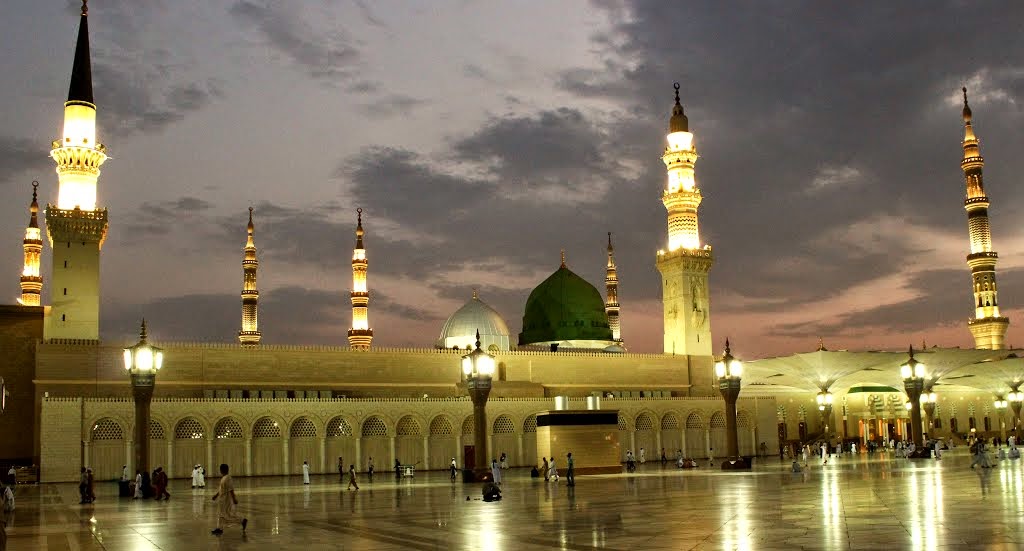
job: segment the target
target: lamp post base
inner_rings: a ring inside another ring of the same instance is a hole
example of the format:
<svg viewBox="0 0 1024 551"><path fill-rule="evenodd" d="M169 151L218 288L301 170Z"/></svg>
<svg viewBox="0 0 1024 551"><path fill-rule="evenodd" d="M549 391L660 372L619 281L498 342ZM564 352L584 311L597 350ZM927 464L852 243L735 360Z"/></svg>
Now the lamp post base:
<svg viewBox="0 0 1024 551"><path fill-rule="evenodd" d="M741 457L724 460L721 462L721 470L725 471L734 470L751 470L751 465Z"/></svg>

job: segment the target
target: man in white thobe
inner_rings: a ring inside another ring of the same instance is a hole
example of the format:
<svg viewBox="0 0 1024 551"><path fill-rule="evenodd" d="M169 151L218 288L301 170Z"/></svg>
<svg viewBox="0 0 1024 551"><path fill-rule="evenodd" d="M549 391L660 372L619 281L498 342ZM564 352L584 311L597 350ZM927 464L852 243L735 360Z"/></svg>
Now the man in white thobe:
<svg viewBox="0 0 1024 551"><path fill-rule="evenodd" d="M492 459L491 470L493 481L496 484L501 485L501 469L496 459Z"/></svg>
<svg viewBox="0 0 1024 551"><path fill-rule="evenodd" d="M307 485L310 484L309 469L308 461L304 461L302 468L303 478L303 484Z"/></svg>
<svg viewBox="0 0 1024 551"><path fill-rule="evenodd" d="M645 450L642 446L639 451L639 460L642 465L646 462L646 455Z"/></svg>
<svg viewBox="0 0 1024 551"><path fill-rule="evenodd" d="M127 466L128 465L123 465L121 480L122 481L128 481L129 479L129 472Z"/></svg>
<svg viewBox="0 0 1024 551"><path fill-rule="evenodd" d="M823 459L823 465L828 463L828 452L827 445L826 443L822 443L820 447L822 459Z"/></svg>
<svg viewBox="0 0 1024 551"><path fill-rule="evenodd" d="M199 487L198 477L199 467L198 465L194 465L192 473L192 489Z"/></svg>
<svg viewBox="0 0 1024 551"><path fill-rule="evenodd" d="M197 465L198 479L199 484L197 485L201 488L205 488L205 468L200 465Z"/></svg>

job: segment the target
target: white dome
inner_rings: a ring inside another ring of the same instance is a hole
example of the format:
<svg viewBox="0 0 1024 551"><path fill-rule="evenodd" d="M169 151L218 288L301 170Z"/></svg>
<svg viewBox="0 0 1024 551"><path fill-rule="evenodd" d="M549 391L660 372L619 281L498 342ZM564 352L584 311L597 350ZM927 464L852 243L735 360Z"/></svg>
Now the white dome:
<svg viewBox="0 0 1024 551"><path fill-rule="evenodd" d="M480 334L481 348L486 351L493 346L502 351L510 351L509 330L507 324L498 312L478 298L474 291L473 298L451 315L442 327L441 333L436 343L436 347L449 349L454 348L464 349L471 348L475 345L477 330Z"/></svg>

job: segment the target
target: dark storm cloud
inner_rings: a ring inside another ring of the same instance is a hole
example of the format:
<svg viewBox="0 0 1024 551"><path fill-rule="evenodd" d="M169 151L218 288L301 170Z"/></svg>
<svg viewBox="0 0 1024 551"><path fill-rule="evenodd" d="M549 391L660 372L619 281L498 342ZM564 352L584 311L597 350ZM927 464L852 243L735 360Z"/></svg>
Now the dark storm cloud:
<svg viewBox="0 0 1024 551"><path fill-rule="evenodd" d="M302 17L304 10L296 9L290 5L266 1L240 0L229 7L229 13L244 24L255 27L271 46L283 54L313 78L327 82L346 81L356 76L361 55L359 50L340 25L330 29L318 28Z"/></svg>
<svg viewBox="0 0 1024 551"><path fill-rule="evenodd" d="M126 221L126 230L125 235L130 236L134 239L140 239L148 236L169 234L173 228L179 227L181 220L194 219L213 208L213 204L201 199L187 196L172 200L153 202L145 202L131 212Z"/></svg>
<svg viewBox="0 0 1024 551"><path fill-rule="evenodd" d="M22 174L27 172L30 176L34 177L44 170L52 169L52 161L44 152L43 144L27 139L0 136L0 176L7 185L14 186L19 185ZM31 182L31 178L26 181Z"/></svg>
<svg viewBox="0 0 1024 551"><path fill-rule="evenodd" d="M181 77L173 76L173 71L165 71L158 68L142 68L135 66L127 66L120 60L114 60L107 56L97 55L93 65L93 78L98 91L97 101L101 103L100 116L103 120L103 127L118 135L125 135L137 131L147 133L158 132L207 106L222 94L216 81L212 79L204 82L173 82ZM138 78L139 73L148 74L146 78Z"/></svg>

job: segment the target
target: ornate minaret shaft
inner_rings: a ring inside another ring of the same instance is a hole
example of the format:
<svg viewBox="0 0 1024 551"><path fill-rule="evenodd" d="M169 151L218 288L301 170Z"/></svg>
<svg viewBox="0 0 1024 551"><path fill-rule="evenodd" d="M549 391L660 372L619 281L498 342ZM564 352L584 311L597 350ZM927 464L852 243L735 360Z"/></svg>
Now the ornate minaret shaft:
<svg viewBox="0 0 1024 551"><path fill-rule="evenodd" d="M975 317L967 321L977 349L1005 349L1005 336L1009 323L1008 317L1000 317L996 279L996 266L998 255L992 248L991 230L988 215L989 200L983 187L983 171L984 161L980 152L979 141L972 128L972 114L967 101L967 90L963 87L964 105L962 113L965 126L963 145L964 154L961 165L966 181L966 194L965 207L968 217L971 253L967 255L967 263L971 270L975 311Z"/></svg>
<svg viewBox="0 0 1024 551"><path fill-rule="evenodd" d="M36 181L32 181L33 195L30 207L30 220L26 230L23 243L24 257L23 271L20 279L21 295L19 303L25 306L41 306L42 279L40 269L40 264L42 248L41 232L38 223L38 217L39 207L37 199L37 190L39 183Z"/></svg>
<svg viewBox="0 0 1024 551"><path fill-rule="evenodd" d="M259 344L261 337L258 327L258 303L259 293L257 289L257 274L258 266L257 251L254 240L253 208L249 206L249 218L247 228L247 241L244 249L243 270L243 288L241 293L242 305L242 325L238 336L240 344L244 346L255 346Z"/></svg>
<svg viewBox="0 0 1024 551"><path fill-rule="evenodd" d="M353 278L353 287L351 292L352 314L352 327L348 332L348 340L352 349L361 350L369 350L374 332L368 326L368 308L369 296L367 284L367 264L366 253L363 242L364 231L361 222L362 208L357 208L357 214L356 243L352 260Z"/></svg>
<svg viewBox="0 0 1024 551"><path fill-rule="evenodd" d="M89 48L87 6L83 0L79 30L68 98L65 104L63 134L60 139L53 141L51 155L55 162L59 183L57 205L46 205L46 226L52 250L52 268L53 304L44 329L46 338L99 339L99 271L100 250L107 234L108 218L106 209L97 208L97 184L101 166L107 158L105 147L96 140L96 108L93 97Z"/></svg>
<svg viewBox="0 0 1024 551"><path fill-rule="evenodd" d="M694 179L694 164L698 156L679 97L679 84L676 82L674 104L667 137L668 144L662 157L667 169L667 185L662 198L668 217L668 249L657 252L657 267L663 279L664 353L671 354L704 355L712 355L709 313L708 273L714 260L710 245L701 246L698 227L698 210L702 197Z"/></svg>
<svg viewBox="0 0 1024 551"><path fill-rule="evenodd" d="M605 281L606 285L606 302L605 309L612 335L613 341L622 342L621 334L619 313L620 309L617 293L618 282L616 266L614 258L614 251L611 239L611 232L608 232L608 239L607 256L608 256Z"/></svg>

